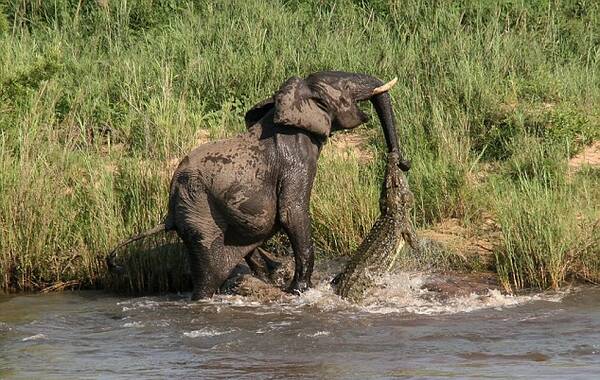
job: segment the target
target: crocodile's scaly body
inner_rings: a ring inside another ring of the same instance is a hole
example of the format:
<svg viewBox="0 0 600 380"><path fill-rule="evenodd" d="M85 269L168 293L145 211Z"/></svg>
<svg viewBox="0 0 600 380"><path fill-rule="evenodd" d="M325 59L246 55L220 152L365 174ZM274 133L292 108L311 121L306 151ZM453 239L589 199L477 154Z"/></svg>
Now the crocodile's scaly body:
<svg viewBox="0 0 600 380"><path fill-rule="evenodd" d="M413 249L418 250L417 239L409 219L409 215L413 200L413 196L409 189L407 180L402 171L398 166L398 156L392 153L388 158L386 172L380 200L380 206L381 214L365 239L361 244L346 266L343 272L334 279L333 283L336 289L336 293L344 298L357 302L362 300L367 290L373 286L374 278L390 270L404 245L406 240Z"/></svg>

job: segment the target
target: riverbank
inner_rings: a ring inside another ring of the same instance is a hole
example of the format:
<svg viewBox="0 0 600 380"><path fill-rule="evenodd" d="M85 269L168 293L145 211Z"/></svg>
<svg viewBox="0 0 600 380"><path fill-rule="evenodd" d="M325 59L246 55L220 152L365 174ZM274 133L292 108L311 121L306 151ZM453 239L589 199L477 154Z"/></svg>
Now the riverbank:
<svg viewBox="0 0 600 380"><path fill-rule="evenodd" d="M408 179L415 195L414 222L420 231L443 231L449 220L467 236L489 248L487 253L467 255L459 249L449 250L446 263L450 269L496 272L505 289L558 288L573 280L600 283L600 176L596 160L575 160L600 141L600 6L572 2L498 5L476 1L442 4L423 2L398 6L378 2L262 1L206 3L138 0L129 2L60 0L51 2L0 3L0 210L0 290L27 292L65 283L86 288L156 291L183 289L188 284L183 253L172 237L159 236L127 249L129 276L116 280L107 277L103 256L121 239L156 224L166 212L167 189L173 167L198 143L234 135L242 130L244 111L273 92L287 77L328 69L365 72L387 79L398 76L398 83L391 93L401 142L414 164ZM311 205L315 240L321 257L350 255L375 221L384 157L384 142L376 117L368 125L352 133L335 136L323 150ZM285 242L278 238L269 248L281 249Z"/></svg>

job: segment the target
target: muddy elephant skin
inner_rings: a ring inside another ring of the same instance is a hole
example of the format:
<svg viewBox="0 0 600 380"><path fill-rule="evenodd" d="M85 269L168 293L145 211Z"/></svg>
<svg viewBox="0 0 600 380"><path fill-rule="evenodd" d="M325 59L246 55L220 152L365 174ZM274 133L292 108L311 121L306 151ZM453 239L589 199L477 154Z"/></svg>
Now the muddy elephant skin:
<svg viewBox="0 0 600 380"><path fill-rule="evenodd" d="M320 151L328 136L336 130L354 128L367 121L367 116L358 108L357 101L371 100L381 122L389 151L401 155L397 139L392 108L388 91L393 82L387 84L369 75L339 72L319 72L304 78L292 77L286 81L274 95L256 104L245 116L247 131L231 139L206 143L199 146L180 161L171 181L167 216L163 223L120 244L107 258L109 267L116 268L115 253L118 248L130 242L163 230L175 230L188 250L193 282L193 299L211 297L243 258L251 265L258 262L251 257L260 254L257 248L282 228L288 236L294 253L295 271L289 291L300 292L311 286L314 254L309 213L309 202ZM397 164L404 171L409 170L409 162L400 157Z"/></svg>

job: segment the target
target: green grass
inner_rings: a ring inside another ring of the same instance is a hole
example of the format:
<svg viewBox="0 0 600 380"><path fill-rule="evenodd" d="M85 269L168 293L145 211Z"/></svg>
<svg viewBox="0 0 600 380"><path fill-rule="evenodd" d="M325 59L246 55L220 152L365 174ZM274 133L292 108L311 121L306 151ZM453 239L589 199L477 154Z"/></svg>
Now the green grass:
<svg viewBox="0 0 600 380"><path fill-rule="evenodd" d="M504 287L510 290L530 287L559 289L570 276L598 283L600 273L598 265L600 241L598 190L600 183L597 178L583 174L567 181L566 165L556 164L556 159L539 151L543 147L531 145L530 161L523 165L514 164L517 178L513 180L498 178L494 181L490 181L490 190L493 209L502 232L502 249L496 252L497 270Z"/></svg>
<svg viewBox="0 0 600 380"><path fill-rule="evenodd" d="M92 1L64 0L32 1L0 0L0 290L35 290L60 281L79 280L83 286L141 290L179 289L188 283L184 256L172 237L159 237L129 248L130 273L122 279L107 278L102 256L120 240L157 223L166 211L167 188L175 163L202 139L228 137L242 130L244 110L273 92L288 77L326 69L366 72L384 79L400 78L392 93L401 142L414 164L409 178L415 197L414 220L421 228L452 216L475 225L484 213L493 215L503 232L495 267L508 288L558 287L573 278L600 281L600 262L595 224L600 200L597 169L589 169L570 179L566 176L565 160L600 136L600 6L591 1L422 1L406 2L370 1L180 1L164 0ZM373 163L325 152L321 160L312 203L315 241L323 255L349 254L358 244L377 216L377 200L382 173L383 139L376 117L358 132L372 136L368 146L377 158Z"/></svg>

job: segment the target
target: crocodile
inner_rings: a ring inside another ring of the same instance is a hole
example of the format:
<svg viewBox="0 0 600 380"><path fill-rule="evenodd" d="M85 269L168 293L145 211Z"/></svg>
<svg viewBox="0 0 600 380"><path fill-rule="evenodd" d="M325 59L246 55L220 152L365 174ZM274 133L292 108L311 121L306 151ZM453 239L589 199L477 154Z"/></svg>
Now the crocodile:
<svg viewBox="0 0 600 380"><path fill-rule="evenodd" d="M380 198L380 215L364 240L359 246L341 273L334 278L332 285L339 296L354 302L359 302L363 300L367 292L374 284L375 278L391 270L406 241L415 252L420 252L419 243L410 220L410 212L414 199L413 195L410 191L406 177L398 165L400 159L398 155L393 152L388 155L387 165Z"/></svg>

